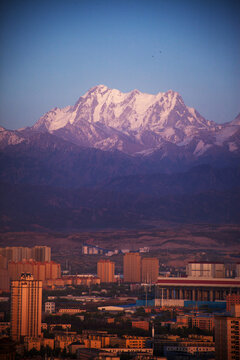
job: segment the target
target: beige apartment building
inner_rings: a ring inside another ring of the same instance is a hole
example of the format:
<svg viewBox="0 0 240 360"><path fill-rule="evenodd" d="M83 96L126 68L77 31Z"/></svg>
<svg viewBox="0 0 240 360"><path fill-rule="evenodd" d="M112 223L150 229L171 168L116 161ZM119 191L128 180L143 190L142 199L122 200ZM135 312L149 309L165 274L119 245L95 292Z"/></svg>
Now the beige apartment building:
<svg viewBox="0 0 240 360"><path fill-rule="evenodd" d="M51 260L51 248L47 246L36 246L31 248L27 247L8 247L0 248L0 255L4 256L7 260L8 261L14 261L18 262L19 261L32 259L37 261L44 262L50 262Z"/></svg>
<svg viewBox="0 0 240 360"><path fill-rule="evenodd" d="M141 270L141 281L144 283L148 283L148 284L156 282L159 274L159 262L157 258L144 258L142 259Z"/></svg>
<svg viewBox="0 0 240 360"><path fill-rule="evenodd" d="M129 252L124 255L123 264L124 278L124 282L140 282L141 280L141 256L137 253Z"/></svg>
<svg viewBox="0 0 240 360"><path fill-rule="evenodd" d="M40 262L50 262L51 260L51 248L47 246L35 246L32 250L33 259Z"/></svg>
<svg viewBox="0 0 240 360"><path fill-rule="evenodd" d="M11 335L12 339L16 341L20 341L25 336L33 338L38 338L41 334L41 326L42 304L42 281L34 280L32 275L29 273L24 273L19 280L11 282Z"/></svg>
<svg viewBox="0 0 240 360"><path fill-rule="evenodd" d="M215 316L215 338L216 356L216 360L240 360L240 305L233 305L231 309L231 315Z"/></svg>
<svg viewBox="0 0 240 360"><path fill-rule="evenodd" d="M16 262L12 261L9 261L8 266L8 272L10 280L16 280L20 279L22 273L29 273L33 274L34 279L44 281L52 279L56 279L61 278L61 265L52 261L50 262L39 262L32 260L23 260L21 261Z"/></svg>
<svg viewBox="0 0 240 360"><path fill-rule="evenodd" d="M97 275L100 279L101 283L110 283L115 282L115 263L109 260L99 260L97 264Z"/></svg>

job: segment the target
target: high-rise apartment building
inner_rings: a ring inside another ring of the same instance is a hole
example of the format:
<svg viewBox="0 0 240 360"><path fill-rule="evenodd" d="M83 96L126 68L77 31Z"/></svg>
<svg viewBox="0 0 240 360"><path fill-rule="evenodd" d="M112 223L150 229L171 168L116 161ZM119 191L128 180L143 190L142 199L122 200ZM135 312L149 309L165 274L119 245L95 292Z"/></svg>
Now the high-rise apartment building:
<svg viewBox="0 0 240 360"><path fill-rule="evenodd" d="M17 262L10 261L8 264L8 270L9 278L12 280L19 280L21 276L21 274L27 272L33 274L34 279L37 280L41 280L43 281L51 279L56 279L61 277L61 265L52 261L50 262L39 262L32 260L25 260Z"/></svg>
<svg viewBox="0 0 240 360"><path fill-rule="evenodd" d="M137 253L129 252L124 255L123 264L124 278L124 282L140 282L141 280L141 257L139 253Z"/></svg>
<svg viewBox="0 0 240 360"><path fill-rule="evenodd" d="M157 258L144 258L142 259L141 270L141 281L144 283L152 283L156 282L159 275L159 262Z"/></svg>
<svg viewBox="0 0 240 360"><path fill-rule="evenodd" d="M7 258L0 254L0 269L7 269Z"/></svg>
<svg viewBox="0 0 240 360"><path fill-rule="evenodd" d="M115 281L114 274L115 276L115 263L109 260L99 260L97 264L97 274L100 279L101 283L102 282L110 283Z"/></svg>
<svg viewBox="0 0 240 360"><path fill-rule="evenodd" d="M231 311L231 315L215 316L215 345L216 351L215 360L240 360L240 305L232 305Z"/></svg>
<svg viewBox="0 0 240 360"><path fill-rule="evenodd" d="M51 248L47 246L36 246L32 248L26 247L8 247L0 248L0 255L6 257L7 261L20 261L24 260L33 259L37 261L46 262L44 261L50 262L51 260Z"/></svg>
<svg viewBox="0 0 240 360"><path fill-rule="evenodd" d="M7 269L1 269L0 267L0 292L3 291L9 291L10 285L9 277Z"/></svg>
<svg viewBox="0 0 240 360"><path fill-rule="evenodd" d="M50 262L51 260L51 248L47 246L35 246L32 251L33 253L33 259L40 262Z"/></svg>
<svg viewBox="0 0 240 360"><path fill-rule="evenodd" d="M6 247L4 248L0 248L0 254L6 257L7 261L20 261L23 259L28 259L32 258L32 248L24 247Z"/></svg>
<svg viewBox="0 0 240 360"><path fill-rule="evenodd" d="M32 275L29 273L23 273L20 280L14 281L11 282L11 335L12 339L16 341L20 341L24 336L36 338L41 335L41 326L42 304L42 281L34 280Z"/></svg>

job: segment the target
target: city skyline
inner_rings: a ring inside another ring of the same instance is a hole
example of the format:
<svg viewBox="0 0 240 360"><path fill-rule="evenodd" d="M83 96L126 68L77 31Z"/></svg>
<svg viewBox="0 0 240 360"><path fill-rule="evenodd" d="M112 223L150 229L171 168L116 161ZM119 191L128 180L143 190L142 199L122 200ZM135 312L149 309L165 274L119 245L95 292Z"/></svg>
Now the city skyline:
<svg viewBox="0 0 240 360"><path fill-rule="evenodd" d="M1 297L0 342L0 355L5 354L31 355L33 358L60 355L63 359L76 354L77 358L81 358L81 353L90 354L96 350L99 355L105 352L106 359L110 351L120 360L121 353L130 352L137 357L151 360L153 355L164 355L166 359L178 358L178 355L190 354L192 359L201 357L230 360L239 358L240 285L240 263L230 258L222 262L203 260L185 261L185 270L175 263L170 266L159 261L163 251L157 254L156 248L139 248L136 253L126 249L112 254L108 252L102 254L83 252L84 243L78 249L77 257L81 273L65 269L49 282L48 279L39 279L37 274L33 274L34 269L20 267L23 262L22 257L30 251L27 246L1 248L2 253L8 262L1 262L1 272L7 270L10 278L12 259L18 256L16 263L20 277L12 281L10 290L1 288L4 283L0 282L0 290L4 290ZM66 259L59 247L35 246L38 250L35 255L41 254L42 259L39 265L46 264L45 258L50 253L63 264ZM92 273L90 257L94 260L94 270L98 276ZM88 274L84 274L87 269L83 264L85 257L88 265ZM115 264L117 269L116 276L114 275ZM75 262L73 254L71 264Z"/></svg>
<svg viewBox="0 0 240 360"><path fill-rule="evenodd" d="M34 2L24 1L19 4L16 0L10 3L5 1L1 8L2 18L1 32L2 40L0 106L1 126L14 129L32 125L46 112L55 107L62 107L74 104L80 96L93 86L100 84L126 92L137 89L143 92L155 94L171 89L180 93L187 104L195 108L207 119L221 123L233 120L239 112L239 41L238 2L212 1L206 3L199 1L166 2L153 0L149 1L74 1L53 1Z"/></svg>

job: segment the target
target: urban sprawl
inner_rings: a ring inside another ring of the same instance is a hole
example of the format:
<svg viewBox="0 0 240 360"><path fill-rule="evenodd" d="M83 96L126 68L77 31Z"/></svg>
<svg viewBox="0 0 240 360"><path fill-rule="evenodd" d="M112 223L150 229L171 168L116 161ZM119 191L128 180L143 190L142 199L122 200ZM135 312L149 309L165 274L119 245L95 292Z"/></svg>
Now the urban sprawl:
<svg viewBox="0 0 240 360"><path fill-rule="evenodd" d="M226 262L193 261L188 263L184 273L178 272L174 268L167 271L160 269L159 260L147 246L135 251L131 251L127 249L108 251L94 245L82 244L82 256L98 256L96 263L96 270L94 274L72 274L71 269L71 261L67 260L63 270L60 263L51 260L51 248L47 246L23 247L10 247L0 248L0 359L103 359L107 360L134 359L195 359L240 360L240 263ZM109 259L116 254L121 255L123 273L116 273L115 262Z"/></svg>

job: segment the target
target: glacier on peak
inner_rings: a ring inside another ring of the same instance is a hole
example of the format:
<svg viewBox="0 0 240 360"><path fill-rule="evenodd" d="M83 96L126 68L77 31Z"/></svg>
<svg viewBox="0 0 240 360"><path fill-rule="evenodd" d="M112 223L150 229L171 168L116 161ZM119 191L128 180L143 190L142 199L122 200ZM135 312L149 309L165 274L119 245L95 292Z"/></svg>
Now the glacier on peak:
<svg viewBox="0 0 240 360"><path fill-rule="evenodd" d="M238 125L238 119L226 128L204 118L193 108L186 106L180 94L172 90L155 94L144 93L136 89L124 93L117 89L111 89L104 85L98 85L93 87L77 100L75 105L62 108L54 108L41 117L32 128L39 131L52 133L76 144L109 150L115 148L128 153L144 152L157 147L166 141L179 146L187 146L195 137L199 141L207 135L208 143L223 144L227 137L234 134L232 127L237 131ZM199 145L195 153L196 157L206 146Z"/></svg>

